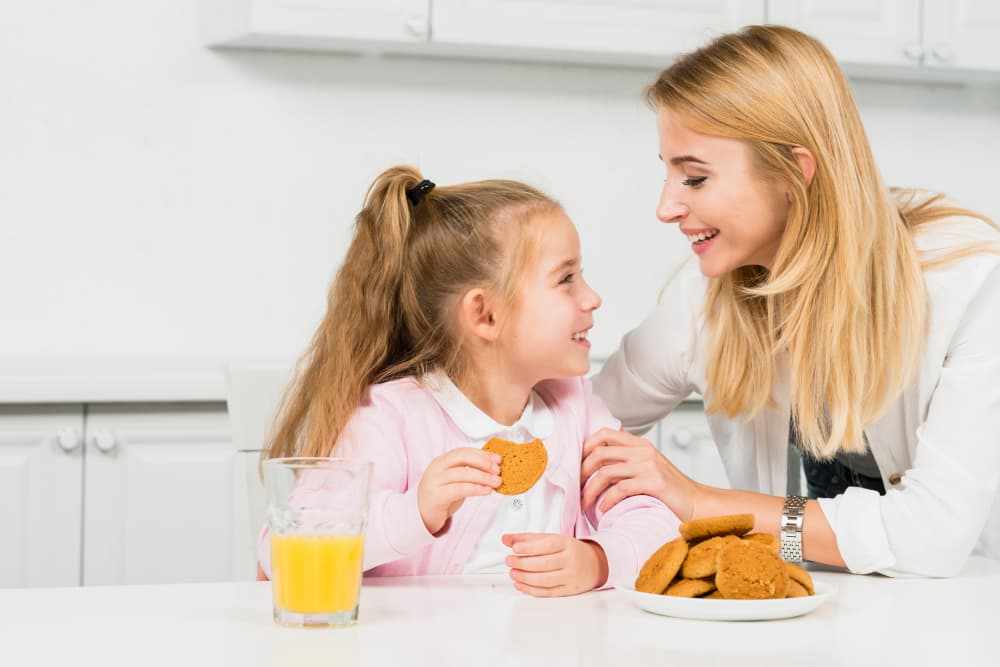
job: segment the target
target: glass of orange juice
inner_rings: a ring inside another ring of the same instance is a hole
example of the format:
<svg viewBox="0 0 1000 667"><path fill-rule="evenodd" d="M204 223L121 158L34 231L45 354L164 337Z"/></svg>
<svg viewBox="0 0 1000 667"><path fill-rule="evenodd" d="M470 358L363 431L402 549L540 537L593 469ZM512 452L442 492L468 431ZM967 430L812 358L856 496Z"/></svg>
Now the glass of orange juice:
<svg viewBox="0 0 1000 667"><path fill-rule="evenodd" d="M372 463L358 459L322 457L270 458L263 467L269 531L274 618L277 623L290 626L335 627L353 625L357 620L361 585L364 542L370 491Z"/></svg>

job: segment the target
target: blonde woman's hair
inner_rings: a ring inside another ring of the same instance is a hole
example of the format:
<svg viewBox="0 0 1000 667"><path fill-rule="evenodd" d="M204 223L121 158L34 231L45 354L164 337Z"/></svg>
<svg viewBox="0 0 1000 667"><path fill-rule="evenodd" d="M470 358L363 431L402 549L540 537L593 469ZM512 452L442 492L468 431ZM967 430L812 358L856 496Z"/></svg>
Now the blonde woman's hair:
<svg viewBox="0 0 1000 667"><path fill-rule="evenodd" d="M823 44L795 29L778 26L753 26L718 38L667 67L646 92L652 106L667 108L694 131L746 141L760 177L788 186L791 200L787 222L771 269L746 265L710 282L705 311L708 328L707 411L752 417L773 401L771 391L776 377L776 351L787 349L790 358L791 414L805 452L826 460L839 452L865 452L863 429L883 413L911 379L920 362L928 319L928 302L921 270L982 249L971 246L921 264L912 234L920 225L955 216L985 217L944 203L940 195L927 197L910 190L892 191L883 184L846 78ZM807 187L793 151L796 146L808 149L816 159L815 175Z"/></svg>
<svg viewBox="0 0 1000 667"><path fill-rule="evenodd" d="M298 366L295 379L288 389L263 458L330 455L337 439L370 385L408 376L419 377L432 370L442 370L455 380L466 372L457 324L459 299L466 290L480 286L495 294L500 308L515 303L519 280L536 247L533 221L541 215L561 210L557 202L535 189L516 181L490 180L431 189L416 205L409 201L406 193L424 179L417 169L399 165L382 172L371 185L356 221L353 239L329 292L327 312Z"/></svg>

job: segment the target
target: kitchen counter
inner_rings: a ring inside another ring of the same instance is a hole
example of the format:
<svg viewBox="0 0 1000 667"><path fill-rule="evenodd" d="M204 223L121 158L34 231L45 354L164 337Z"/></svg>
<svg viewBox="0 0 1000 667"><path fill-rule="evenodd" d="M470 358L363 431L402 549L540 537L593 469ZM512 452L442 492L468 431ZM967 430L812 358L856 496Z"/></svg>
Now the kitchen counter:
<svg viewBox="0 0 1000 667"><path fill-rule="evenodd" d="M224 362L208 358L62 358L47 358L21 359L0 358L0 404L51 403L142 402L205 402L226 401Z"/></svg>
<svg viewBox="0 0 1000 667"><path fill-rule="evenodd" d="M217 358L207 357L178 357L92 358L70 357L0 358L0 404L108 403L145 402L225 402L227 397L225 368L227 363L242 367L292 368L295 359L274 357ZM593 359L592 373L600 367L602 359ZM700 397L692 396L689 400L698 401Z"/></svg>
<svg viewBox="0 0 1000 667"><path fill-rule="evenodd" d="M541 666L584 665L600 666L787 665L1000 665L1000 563L973 557L959 576L951 579L894 579L817 570L813 577L838 589L834 597L806 616L785 620L746 622L695 621L655 615L637 609L618 591L608 590L567 598L537 599L515 592L505 576L368 579L363 589L359 624L346 630L281 628L271 621L270 584L257 582L183 585L0 590L0 627L4 664L47 665L171 665L306 666L314 665Z"/></svg>

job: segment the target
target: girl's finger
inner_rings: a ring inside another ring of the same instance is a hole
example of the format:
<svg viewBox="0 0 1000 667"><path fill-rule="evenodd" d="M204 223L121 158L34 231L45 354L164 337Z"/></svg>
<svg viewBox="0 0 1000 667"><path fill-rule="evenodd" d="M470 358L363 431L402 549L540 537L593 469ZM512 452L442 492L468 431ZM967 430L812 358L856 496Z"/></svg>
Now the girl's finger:
<svg viewBox="0 0 1000 667"><path fill-rule="evenodd" d="M565 566L565 554L561 552L537 556L523 556L511 555L506 558L505 563L510 569L528 572L548 572L563 569Z"/></svg>
<svg viewBox="0 0 1000 667"><path fill-rule="evenodd" d="M558 586L550 588L531 586L514 580L514 588L520 592L536 597L556 597L570 595L578 592L566 586Z"/></svg>
<svg viewBox="0 0 1000 667"><path fill-rule="evenodd" d="M555 534L535 533L519 534L512 542L511 548L515 555L524 556L539 556L558 552L564 548L565 540L564 536Z"/></svg>
<svg viewBox="0 0 1000 667"><path fill-rule="evenodd" d="M487 486L469 483L454 483L445 485L441 487L444 502L448 504L462 500L474 496L482 496L491 494L495 489Z"/></svg>
<svg viewBox="0 0 1000 667"><path fill-rule="evenodd" d="M510 573L511 578L516 582L535 588L550 589L566 585L567 583L567 574L565 570L561 570L541 572L534 572L512 569Z"/></svg>
<svg viewBox="0 0 1000 667"><path fill-rule="evenodd" d="M457 467L455 468L448 468L443 471L440 476L440 480L441 484L469 483L487 486L492 489L500 486L502 482L500 476L469 467Z"/></svg>
<svg viewBox="0 0 1000 667"><path fill-rule="evenodd" d="M450 468L466 466L491 473L499 473L499 464L501 457L493 453L470 447L462 447L451 450L439 458L446 468Z"/></svg>

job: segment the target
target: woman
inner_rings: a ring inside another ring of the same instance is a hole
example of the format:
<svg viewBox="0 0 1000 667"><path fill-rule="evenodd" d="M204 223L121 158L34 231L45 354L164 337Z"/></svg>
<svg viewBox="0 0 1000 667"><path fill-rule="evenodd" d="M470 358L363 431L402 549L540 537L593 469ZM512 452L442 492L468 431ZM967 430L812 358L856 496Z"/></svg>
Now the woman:
<svg viewBox="0 0 1000 667"><path fill-rule="evenodd" d="M890 190L882 183L845 78L829 52L817 41L788 27L754 26L720 38L664 70L648 93L657 113L660 155L667 174L656 215L688 236L699 263L685 267L666 288L659 308L624 338L593 384L626 429L641 434L694 390L704 396L709 425L734 489L709 488L683 475L647 441L627 432L603 430L586 442L582 476L594 475L583 500L606 509L631 494L650 494L663 500L682 520L734 513L753 512L757 530L782 537L783 556L893 575L946 576L956 574L975 545L995 501L1000 460L1000 232L987 218L913 191ZM802 455L811 499L797 495L798 455Z"/></svg>

